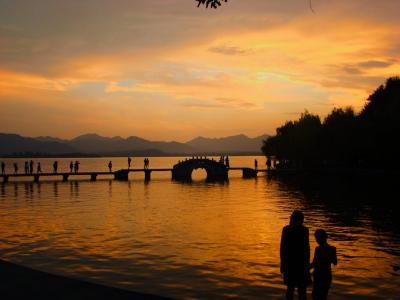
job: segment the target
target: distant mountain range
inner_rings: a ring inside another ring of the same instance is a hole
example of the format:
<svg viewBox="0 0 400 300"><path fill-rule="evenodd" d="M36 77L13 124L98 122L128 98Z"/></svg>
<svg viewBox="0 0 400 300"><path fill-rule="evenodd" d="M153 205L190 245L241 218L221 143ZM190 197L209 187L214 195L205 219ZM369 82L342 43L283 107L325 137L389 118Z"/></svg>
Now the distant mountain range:
<svg viewBox="0 0 400 300"><path fill-rule="evenodd" d="M133 136L126 138L118 137L105 137L95 134L85 134L69 140L46 136L42 136L34 138L21 136L16 134L8 134L0 133L0 156L55 156L60 155L87 156L96 155L125 156L146 156L206 154L252 154L261 153L262 141L268 138L268 135L264 135L254 138L250 138L245 135L238 135L220 138L212 138L198 137L185 143L160 141L150 141L139 137Z"/></svg>

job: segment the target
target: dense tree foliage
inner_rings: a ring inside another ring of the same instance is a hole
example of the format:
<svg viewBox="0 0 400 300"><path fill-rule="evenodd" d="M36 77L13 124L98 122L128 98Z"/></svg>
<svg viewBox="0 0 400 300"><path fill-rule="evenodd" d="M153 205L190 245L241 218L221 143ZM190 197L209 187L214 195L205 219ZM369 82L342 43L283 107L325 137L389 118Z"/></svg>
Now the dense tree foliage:
<svg viewBox="0 0 400 300"><path fill-rule="evenodd" d="M285 166L298 168L305 167L362 167L387 169L400 167L397 156L400 152L400 144L398 140L400 129L399 117L400 113L400 77L394 77L389 79L372 94L368 97L366 105L360 113L356 114L352 108L336 108L321 122L319 117L306 112L302 114L299 120L287 122L276 130L276 135L265 141L262 148L265 156L275 156L281 163L281 167Z"/></svg>
<svg viewBox="0 0 400 300"><path fill-rule="evenodd" d="M313 115L307 112L302 114L299 120L286 122L286 124L278 128L274 137L270 137L264 144L262 149L266 155L275 155L278 159L287 161L285 163L290 163L297 167L301 167L304 163L311 163L318 154L318 136L320 135L321 127L321 122L319 116Z"/></svg>
<svg viewBox="0 0 400 300"><path fill-rule="evenodd" d="M395 165L399 166L397 157L400 152L399 134L400 130L400 77L389 78L384 86L380 86L374 93L370 95L364 108L360 114L361 123L364 129L362 133L363 139L365 140L363 152L363 158L375 164L384 164L388 166Z"/></svg>

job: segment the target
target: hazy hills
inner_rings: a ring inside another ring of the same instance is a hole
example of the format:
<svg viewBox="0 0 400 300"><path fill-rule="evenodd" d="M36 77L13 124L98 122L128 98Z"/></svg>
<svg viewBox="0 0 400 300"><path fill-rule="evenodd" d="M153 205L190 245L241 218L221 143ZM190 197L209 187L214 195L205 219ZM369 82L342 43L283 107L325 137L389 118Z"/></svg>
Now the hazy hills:
<svg viewBox="0 0 400 300"><path fill-rule="evenodd" d="M198 137L185 144L200 152L208 153L213 152L222 152L220 153L229 152L259 152L262 145L262 141L268 137L265 135L254 138L250 138L243 134L221 138L212 138Z"/></svg>
<svg viewBox="0 0 400 300"><path fill-rule="evenodd" d="M135 136L124 138L118 136L114 137L105 137L95 134L87 134L79 136L70 140L61 139L53 137L38 137L34 138L21 136L16 134L4 134L0 133L0 155L4 156L21 155L108 155L134 156L145 155L151 156L156 155L202 154L219 154L226 153L231 154L260 153L262 141L268 137L266 134L255 138L250 138L245 135L238 135L220 138L212 138L198 137L185 143L160 141L151 141Z"/></svg>
<svg viewBox="0 0 400 300"><path fill-rule="evenodd" d="M47 141L41 141L34 138L24 137L14 134L0 134L0 155L9 155L19 153L39 153L60 154L78 152L76 149L67 144L54 141L51 140Z"/></svg>

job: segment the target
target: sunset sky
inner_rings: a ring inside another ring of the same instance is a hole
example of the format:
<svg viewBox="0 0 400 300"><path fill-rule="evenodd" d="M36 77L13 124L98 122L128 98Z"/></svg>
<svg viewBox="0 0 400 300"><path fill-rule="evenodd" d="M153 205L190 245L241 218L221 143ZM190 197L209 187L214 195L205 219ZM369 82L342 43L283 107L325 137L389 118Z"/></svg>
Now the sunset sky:
<svg viewBox="0 0 400 300"><path fill-rule="evenodd" d="M288 120L296 118L306 109L324 116L334 107L350 105L359 110L371 92L388 77L400 74L400 0L313 0L314 14L309 7L308 0L231 0L216 10L197 9L195 0L68 0L0 0L0 132L16 133L28 136L47 135L68 138L91 132L107 136L140 136L148 139L185 141L199 135L217 137L243 133L252 137L262 134L273 134L277 126Z"/></svg>

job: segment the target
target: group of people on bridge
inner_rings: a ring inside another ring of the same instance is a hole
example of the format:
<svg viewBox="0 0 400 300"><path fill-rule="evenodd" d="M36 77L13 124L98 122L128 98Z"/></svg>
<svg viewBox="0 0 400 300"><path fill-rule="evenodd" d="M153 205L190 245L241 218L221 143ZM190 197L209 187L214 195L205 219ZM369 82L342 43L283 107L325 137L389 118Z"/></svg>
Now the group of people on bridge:
<svg viewBox="0 0 400 300"><path fill-rule="evenodd" d="M228 168L230 168L230 160L228 155L221 155L218 161L219 163L223 164ZM266 166L269 171L272 167L272 161L271 157L268 156L266 162ZM192 159L208 159L207 156L193 156ZM257 170L258 170L258 161L256 158L254 161L254 169ZM183 161L179 161L178 163L182 163ZM214 158L211 158L212 161L214 161ZM188 161L187 160L187 157L186 159L184 161Z"/></svg>
<svg viewBox="0 0 400 300"><path fill-rule="evenodd" d="M32 160L24 162L24 174L29 175L34 173L35 162ZM77 159L76 161L69 162L69 169L70 173L79 173L80 163ZM221 155L218 162L224 164L228 168L230 168L230 159L228 155ZM58 168L59 164L57 160L52 164L54 174L58 174ZM42 166L40 162L36 162L36 174L42 173ZM144 165L144 169L149 169L150 164L150 160L146 157L143 161ZM266 166L268 170L272 168L272 161L271 157L267 157ZM0 162L1 168L1 174L4 175L6 171L6 165L4 161ZM13 163L14 174L18 174L19 169L18 162ZM128 169L131 169L133 161L131 157L127 158L128 165ZM191 159L210 159L206 156L192 156ZM113 164L111 160L108 163L108 169L110 173L112 172ZM258 162L256 158L254 161L254 167L256 171L258 168ZM211 158L212 161L215 161L214 158ZM187 161L187 157L184 161ZM183 161L179 161L181 164Z"/></svg>
<svg viewBox="0 0 400 300"><path fill-rule="evenodd" d="M42 166L40 161L36 163L36 172L34 171L35 167L35 162L32 160L28 161L24 161L24 173L22 173L26 175L41 174L42 172ZM70 171L70 173L78 173L79 169L80 162L78 161L74 161L76 162L71 161L69 165ZM56 174L58 173L58 168L59 164L57 160L55 161L54 161L52 165L53 169L53 173ZM19 174L19 166L17 162L15 162L12 164L13 166L14 173L15 175ZM4 161L2 161L0 165L1 165L1 174L5 176L6 170L6 165Z"/></svg>
<svg viewBox="0 0 400 300"><path fill-rule="evenodd" d="M70 171L70 173L78 173L79 171L80 162L78 161L74 161L76 162L71 161L69 165Z"/></svg>
<svg viewBox="0 0 400 300"><path fill-rule="evenodd" d="M226 155L227 156L221 155L219 161L220 163L225 164L226 167L229 168L230 168L230 162L229 157L230 156Z"/></svg>
<svg viewBox="0 0 400 300"><path fill-rule="evenodd" d="M24 164L24 173L22 174L31 175L35 173L34 169L35 165L35 162L32 160L28 161L25 161ZM13 165L14 174L18 174L19 172L19 166L17 162L14 162ZM41 163L39 161L36 166L36 173L42 173ZM5 174L6 166L5 162L1 162L1 172L3 175ZM57 170L57 166L58 164L56 161L55 163L55 167Z"/></svg>
<svg viewBox="0 0 400 300"><path fill-rule="evenodd" d="M149 158L144 158L144 162L143 160L144 165L144 169L148 169L150 164L150 162ZM133 159L130 157L127 158L128 166L128 170L130 170L132 165ZM112 170L113 165L112 161L109 161L108 165L108 169L111 174Z"/></svg>
<svg viewBox="0 0 400 300"><path fill-rule="evenodd" d="M32 160L24 162L24 174L29 175L38 174L42 174L42 167L41 162L36 162L36 173L35 170L35 162ZM69 162L69 173L79 173L80 163L77 159L76 161ZM54 174L58 174L59 161L55 160L52 165ZM6 164L3 160L0 164L1 170L1 174L4 175L6 174ZM19 174L19 166L17 162L15 162L12 164L15 175ZM144 168L147 169L149 168L149 164L150 162L148 158L144 158ZM132 158L128 156L128 169L130 169L132 164ZM108 164L109 171L111 174L113 165L111 160Z"/></svg>
<svg viewBox="0 0 400 300"><path fill-rule="evenodd" d="M270 156L267 156L266 165L267 170L271 170L272 166L272 160ZM258 170L258 161L256 158L254 161L254 169L257 170Z"/></svg>
<svg viewBox="0 0 400 300"><path fill-rule="evenodd" d="M150 164L149 158L145 158L144 161L144 169L148 169Z"/></svg>
<svg viewBox="0 0 400 300"><path fill-rule="evenodd" d="M178 164L182 163L189 160L206 160L211 159L209 160L215 161L215 159L213 158L209 158L206 156L192 156L190 159L186 158L185 159L181 161L180 159L178 162ZM219 163L224 164L228 168L230 167L230 163L229 156L225 156L221 155L218 161Z"/></svg>

